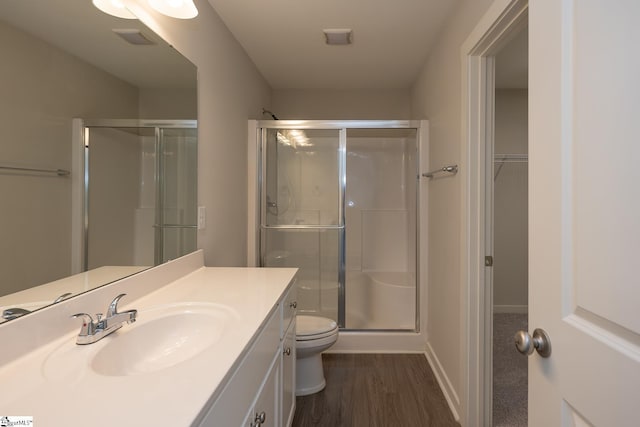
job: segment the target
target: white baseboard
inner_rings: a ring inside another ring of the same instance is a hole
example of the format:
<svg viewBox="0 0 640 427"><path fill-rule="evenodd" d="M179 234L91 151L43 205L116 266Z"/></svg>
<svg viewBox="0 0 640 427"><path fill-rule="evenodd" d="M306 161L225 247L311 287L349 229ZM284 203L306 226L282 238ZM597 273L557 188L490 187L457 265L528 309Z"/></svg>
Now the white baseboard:
<svg viewBox="0 0 640 427"><path fill-rule="evenodd" d="M456 421L460 422L460 400L443 368L429 342L427 344L427 348L424 354L431 367L453 415Z"/></svg>
<svg viewBox="0 0 640 427"><path fill-rule="evenodd" d="M528 305L494 305L493 308L493 312L496 313L508 313L527 314L528 312Z"/></svg>

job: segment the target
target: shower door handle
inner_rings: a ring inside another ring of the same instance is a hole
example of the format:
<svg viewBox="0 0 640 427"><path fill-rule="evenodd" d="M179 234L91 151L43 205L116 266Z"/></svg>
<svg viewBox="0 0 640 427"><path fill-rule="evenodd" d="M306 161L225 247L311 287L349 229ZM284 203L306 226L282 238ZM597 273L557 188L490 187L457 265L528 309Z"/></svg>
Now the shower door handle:
<svg viewBox="0 0 640 427"><path fill-rule="evenodd" d="M551 352L551 345L549 335L542 329L539 328L534 330L533 337L527 332L522 330L517 332L514 337L516 349L523 355L531 355L535 349L542 357L546 358L550 356Z"/></svg>

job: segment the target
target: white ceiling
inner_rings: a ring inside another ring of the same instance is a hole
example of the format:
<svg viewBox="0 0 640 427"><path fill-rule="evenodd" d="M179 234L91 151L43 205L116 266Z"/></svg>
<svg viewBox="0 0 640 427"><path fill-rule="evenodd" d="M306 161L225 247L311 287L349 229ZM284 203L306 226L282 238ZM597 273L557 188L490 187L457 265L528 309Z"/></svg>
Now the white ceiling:
<svg viewBox="0 0 640 427"><path fill-rule="evenodd" d="M384 0L328 0L312 2L308 0L273 0L269 3L257 0L208 0L247 52L273 89L407 89L414 83L432 45L458 0L403 0L399 2ZM114 18L96 10L89 0L0 0L0 19L65 50L139 87L195 87L195 67L139 21ZM526 87L526 30L497 54L497 87ZM112 32L112 28L139 28L149 38L159 44L152 46L133 46L126 43ZM353 30L353 44L346 46L327 46L322 31L326 28L349 28Z"/></svg>
<svg viewBox="0 0 640 427"><path fill-rule="evenodd" d="M208 0L246 51L273 89L407 89L414 83L430 49L447 17L458 2L457 0L315 0ZM322 31L330 28L348 28L353 30L353 44L344 46L327 46Z"/></svg>
<svg viewBox="0 0 640 427"><path fill-rule="evenodd" d="M196 70L195 66L137 20L127 20L112 17L101 12L94 7L90 0L0 0L0 20L20 29L72 54L138 87L149 88L196 88ZM132 46L113 33L112 29L132 29L140 29L145 36L157 43L150 46Z"/></svg>

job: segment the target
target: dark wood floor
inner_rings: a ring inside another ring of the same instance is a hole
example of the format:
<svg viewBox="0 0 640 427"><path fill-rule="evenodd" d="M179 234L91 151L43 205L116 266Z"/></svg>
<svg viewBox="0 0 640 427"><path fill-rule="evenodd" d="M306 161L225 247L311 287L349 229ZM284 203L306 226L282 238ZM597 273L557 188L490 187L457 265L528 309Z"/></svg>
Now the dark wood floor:
<svg viewBox="0 0 640 427"><path fill-rule="evenodd" d="M424 355L418 354L323 354L323 362L327 386L323 391L310 396L298 397L293 426L305 427L309 426L344 427L358 426L379 427L396 427L407 426L436 427L459 426L453 417L431 369Z"/></svg>

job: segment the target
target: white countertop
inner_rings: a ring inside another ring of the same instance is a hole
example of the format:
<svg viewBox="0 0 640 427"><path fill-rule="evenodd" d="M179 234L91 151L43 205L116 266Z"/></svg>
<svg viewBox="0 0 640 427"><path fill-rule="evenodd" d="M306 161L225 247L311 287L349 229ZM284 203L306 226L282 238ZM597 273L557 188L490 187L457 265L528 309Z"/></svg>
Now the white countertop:
<svg viewBox="0 0 640 427"><path fill-rule="evenodd" d="M12 308L22 308L33 311L53 303L55 299L66 293L70 293L76 295L96 288L139 272L150 267L142 266L103 266L54 281L0 297L0 310ZM0 318L0 324L5 320Z"/></svg>
<svg viewBox="0 0 640 427"><path fill-rule="evenodd" d="M248 347L277 302L285 293L295 274L295 269L235 268L210 268L202 267L128 304L122 299L120 311L137 308L139 322L143 323L145 311L160 306L177 303L212 304L222 305L233 311L237 318L232 325L232 331L224 334L215 349L203 351L189 360L160 371L124 376L106 376L95 373L87 363L100 348L129 328L135 328L138 322L124 327L110 336L91 345L79 346L74 343L78 331L68 333L0 367L0 381L3 391L0 395L0 415L34 416L34 426L158 426L162 425L183 426L191 425L213 394L218 394L228 374ZM79 319L69 319L79 325Z"/></svg>

